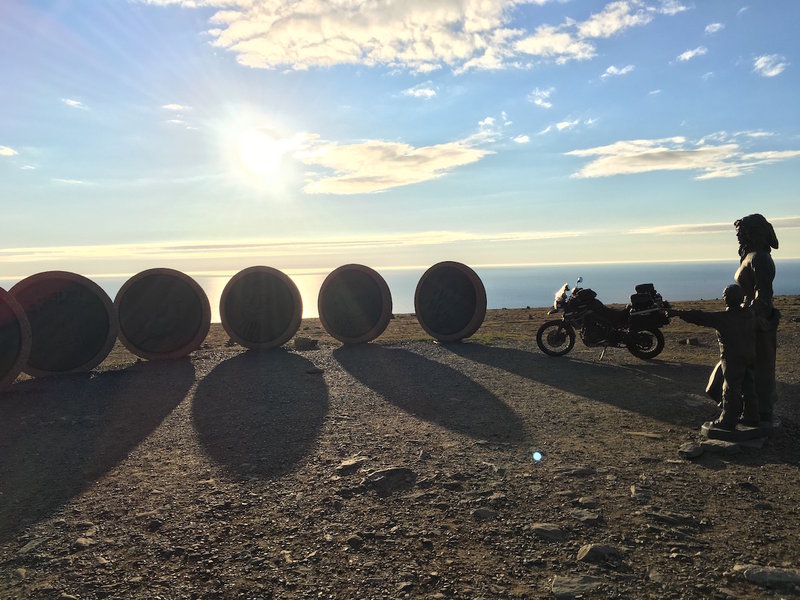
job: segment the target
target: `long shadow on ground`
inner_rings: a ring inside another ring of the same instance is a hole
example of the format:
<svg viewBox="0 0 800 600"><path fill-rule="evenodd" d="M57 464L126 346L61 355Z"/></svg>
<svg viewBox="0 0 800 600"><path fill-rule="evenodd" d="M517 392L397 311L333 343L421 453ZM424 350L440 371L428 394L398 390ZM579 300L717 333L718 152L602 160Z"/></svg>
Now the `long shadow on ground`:
<svg viewBox="0 0 800 600"><path fill-rule="evenodd" d="M320 375L307 373L314 365L300 356L277 349L267 352L246 352L219 364L201 382L194 397L193 410L194 424L206 453L214 460L231 471L241 475L269 478L289 473L313 448L320 433L329 405L327 386Z"/></svg>
<svg viewBox="0 0 800 600"><path fill-rule="evenodd" d="M15 385L0 398L0 543L7 541L29 524L48 517L119 463L155 429L186 395L194 380L194 368L188 360L140 363L124 370L106 372L91 376L86 374L30 380Z"/></svg>
<svg viewBox="0 0 800 600"><path fill-rule="evenodd" d="M569 356L553 357L512 348L488 346L477 343L447 344L447 349L460 356L570 393L681 426L694 427L715 416L716 407L710 399L706 403L683 403L682 398L692 395L702 395L712 366L667 363L659 361L647 361L634 365L622 365L609 362L590 362Z"/></svg>
<svg viewBox="0 0 800 600"><path fill-rule="evenodd" d="M344 346L333 351L333 356L355 378L376 392L393 405L417 417L471 437L489 441L518 443L524 438L524 428L522 420L512 409L485 388L456 370L403 349L387 348L372 344L356 346Z"/></svg>

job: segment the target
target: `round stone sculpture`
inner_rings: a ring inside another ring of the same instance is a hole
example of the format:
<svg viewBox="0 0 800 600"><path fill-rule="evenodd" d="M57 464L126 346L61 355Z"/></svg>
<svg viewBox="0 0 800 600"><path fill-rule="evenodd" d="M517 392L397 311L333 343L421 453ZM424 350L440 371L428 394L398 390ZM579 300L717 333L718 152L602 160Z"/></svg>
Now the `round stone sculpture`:
<svg viewBox="0 0 800 600"><path fill-rule="evenodd" d="M487 304L485 288L480 278L471 268L458 262L447 261L433 265L422 275L415 292L415 309L418 321L424 330L435 339L444 342L454 342L471 336L479 329L485 317Z"/></svg>
<svg viewBox="0 0 800 600"><path fill-rule="evenodd" d="M108 295L93 281L75 273L60 271L51 271L36 274L22 280L10 289L10 293L23 309L29 323L32 337L30 352L24 371L34 377L88 371L100 364L113 348L117 335L118 327L112 303Z"/></svg>
<svg viewBox="0 0 800 600"><path fill-rule="evenodd" d="M300 327L302 315L302 300L297 287L289 277L277 269L265 266L253 266L240 271L226 285L220 298L220 314L223 327L230 337L239 344L250 349L261 350L280 346L291 339Z"/></svg>
<svg viewBox="0 0 800 600"><path fill-rule="evenodd" d="M27 363L30 353L32 338L30 326L23 309L11 294L0 288L0 392L14 381Z"/></svg>
<svg viewBox="0 0 800 600"><path fill-rule="evenodd" d="M211 314L209 301L205 293L196 281L182 272L164 268L153 268L134 275L120 289L114 301L119 321L119 339L133 354L151 360L181 358L196 350L203 342L209 331Z"/></svg>
<svg viewBox="0 0 800 600"><path fill-rule="evenodd" d="M319 291L318 302L319 317L323 326L332 337L346 344L354 344L368 342L378 337L386 328L392 316L392 300L390 291L384 279L375 271L367 266L356 264L349 264L338 267L326 277Z"/></svg>

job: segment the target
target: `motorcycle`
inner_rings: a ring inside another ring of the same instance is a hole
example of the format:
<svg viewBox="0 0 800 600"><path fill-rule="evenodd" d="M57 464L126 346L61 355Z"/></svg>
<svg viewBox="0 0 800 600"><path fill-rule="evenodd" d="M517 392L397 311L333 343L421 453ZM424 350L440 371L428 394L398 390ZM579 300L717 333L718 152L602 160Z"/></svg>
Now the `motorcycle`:
<svg viewBox="0 0 800 600"><path fill-rule="evenodd" d="M580 276L571 292L566 282L556 293L554 304L548 315L563 312L562 318L547 321L539 329L536 336L537 344L542 351L551 356L562 356L573 350L577 330L583 343L588 347L603 347L602 358L608 347L625 347L636 357L646 360L654 358L663 350L665 342L660 328L670 322L669 305L655 289L652 282L635 286L636 293L631 296L631 302L625 309L617 310L606 306L596 298L597 294L591 289L578 287L584 280Z"/></svg>

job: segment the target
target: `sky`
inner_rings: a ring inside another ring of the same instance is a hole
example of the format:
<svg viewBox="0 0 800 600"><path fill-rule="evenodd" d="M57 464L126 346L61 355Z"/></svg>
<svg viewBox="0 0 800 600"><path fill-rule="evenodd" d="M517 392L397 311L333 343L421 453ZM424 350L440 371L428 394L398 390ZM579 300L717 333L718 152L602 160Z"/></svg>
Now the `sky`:
<svg viewBox="0 0 800 600"><path fill-rule="evenodd" d="M89 276L131 275L150 267L170 267L193 273L231 274L258 263L293 273L357 262L377 268L428 266L447 259L475 266L567 263L737 259L733 220L758 211L774 224L781 245L775 258L800 258L800 79L800 3L795 0L612 0L1 0L0 5L0 201L3 235L0 244L0 279L11 280L46 270L69 270Z"/></svg>

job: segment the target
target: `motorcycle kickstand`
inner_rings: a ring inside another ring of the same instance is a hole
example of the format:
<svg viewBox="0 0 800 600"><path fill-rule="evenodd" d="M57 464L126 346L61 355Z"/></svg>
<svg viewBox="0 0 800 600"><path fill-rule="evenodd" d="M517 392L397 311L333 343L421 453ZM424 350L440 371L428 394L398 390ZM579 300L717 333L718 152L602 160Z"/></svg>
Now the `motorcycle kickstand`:
<svg viewBox="0 0 800 600"><path fill-rule="evenodd" d="M598 360L602 361L605 355L608 348L608 346L604 346L600 356Z"/></svg>

